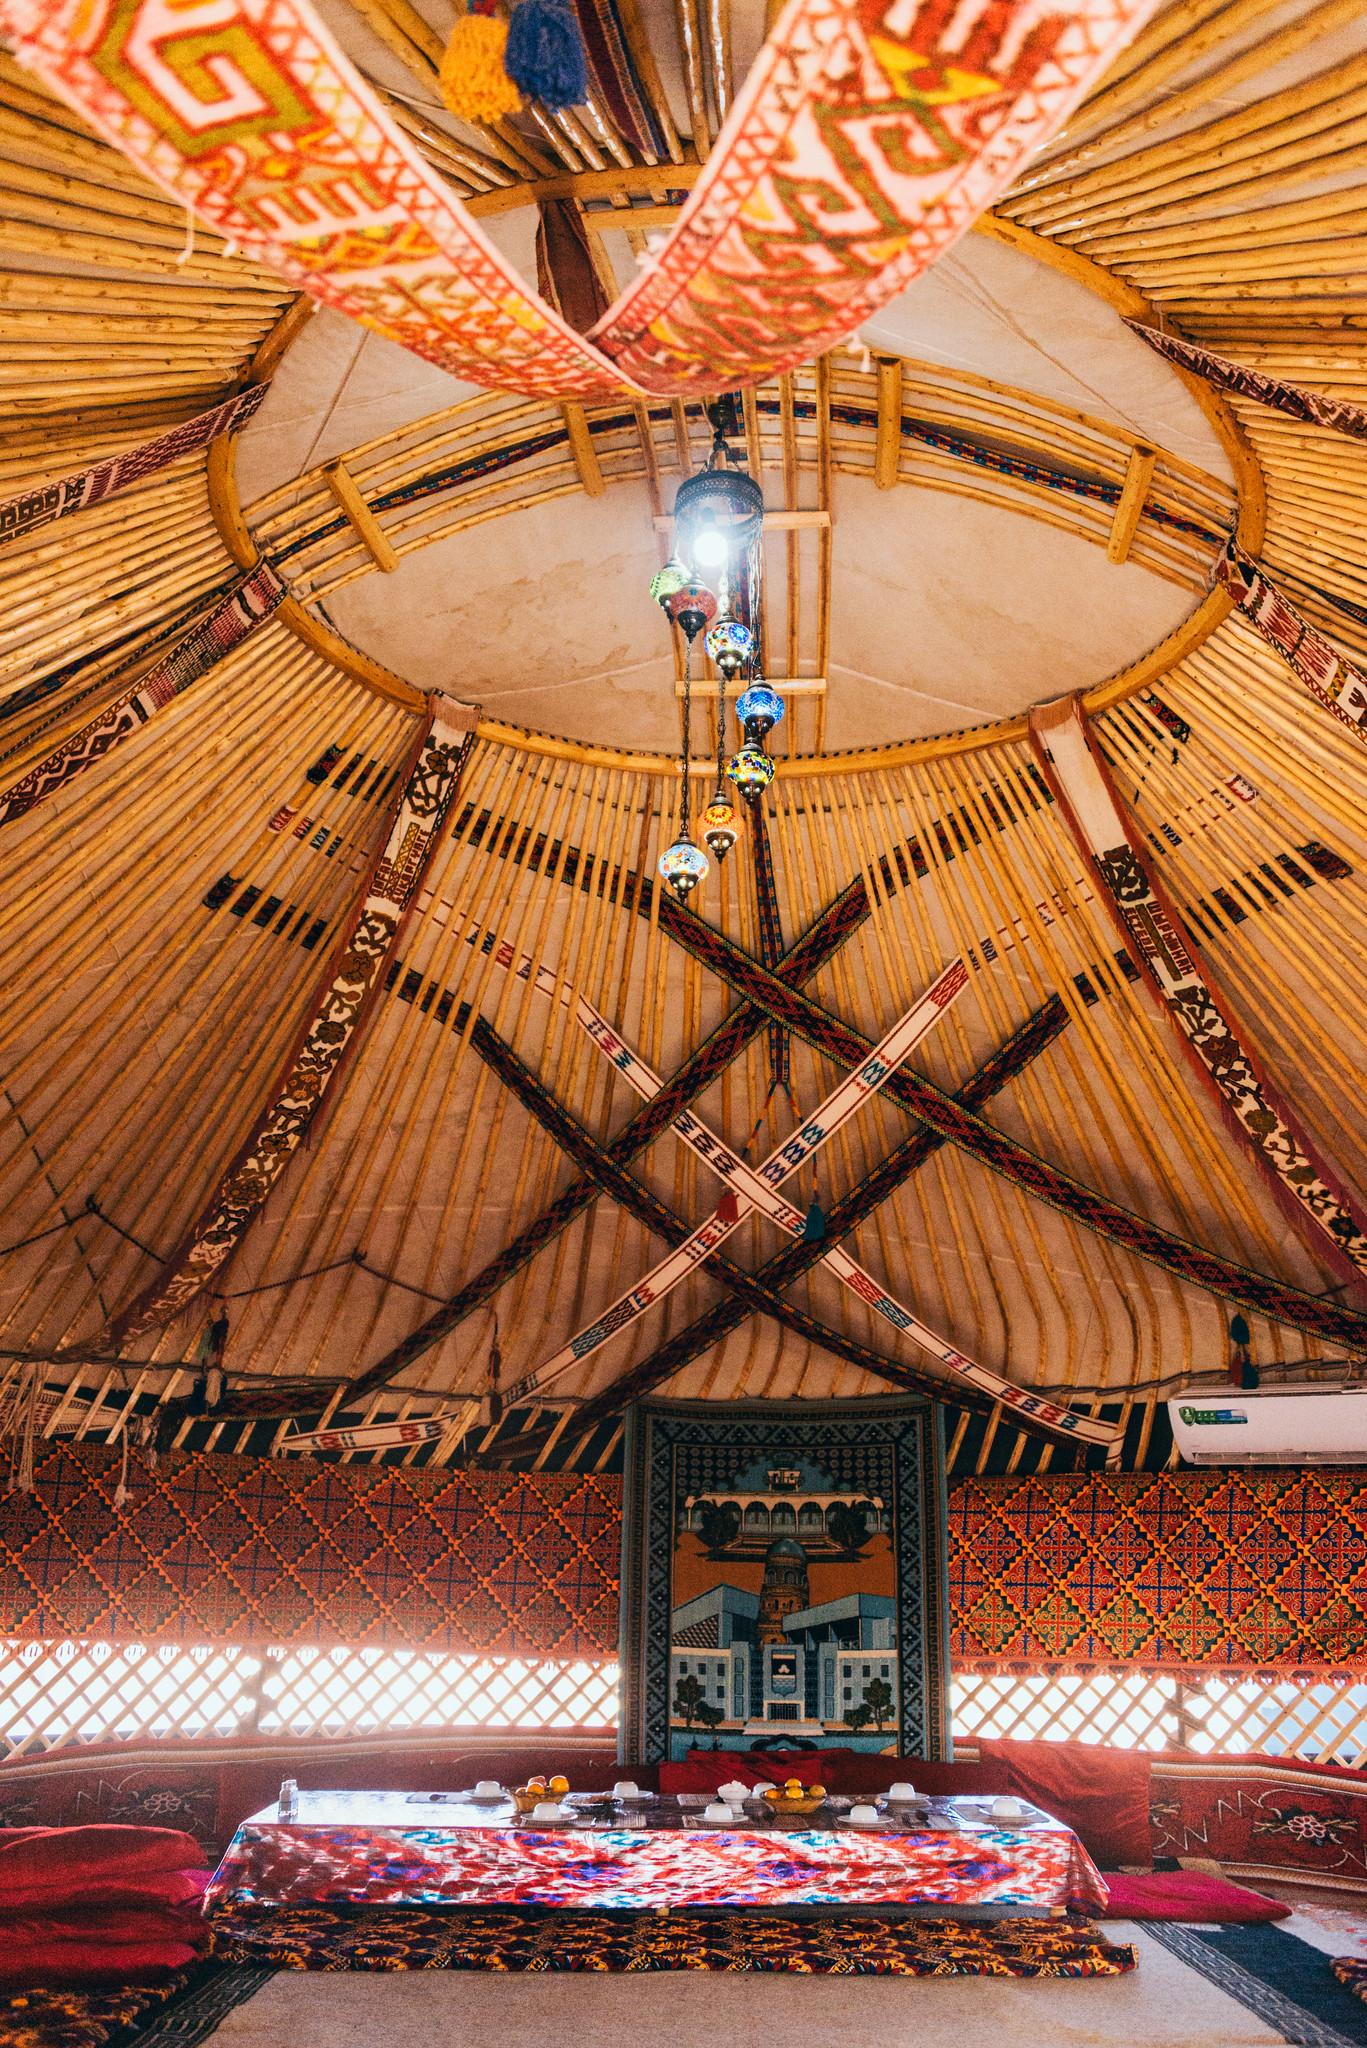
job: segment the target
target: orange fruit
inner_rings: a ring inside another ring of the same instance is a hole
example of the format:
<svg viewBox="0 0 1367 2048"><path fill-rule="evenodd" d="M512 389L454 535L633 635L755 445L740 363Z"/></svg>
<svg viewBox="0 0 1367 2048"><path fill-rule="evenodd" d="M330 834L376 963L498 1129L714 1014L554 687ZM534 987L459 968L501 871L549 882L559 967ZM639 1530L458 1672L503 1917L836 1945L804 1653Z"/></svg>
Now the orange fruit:
<svg viewBox="0 0 1367 2048"><path fill-rule="evenodd" d="M563 1795L569 1791L569 1780L564 1775L555 1775L549 1779L547 1788L552 1794Z"/></svg>
<svg viewBox="0 0 1367 2048"><path fill-rule="evenodd" d="M809 1788L811 1795L815 1798L824 1798L826 1795L826 1788L822 1785L818 1784L814 1784Z"/></svg>

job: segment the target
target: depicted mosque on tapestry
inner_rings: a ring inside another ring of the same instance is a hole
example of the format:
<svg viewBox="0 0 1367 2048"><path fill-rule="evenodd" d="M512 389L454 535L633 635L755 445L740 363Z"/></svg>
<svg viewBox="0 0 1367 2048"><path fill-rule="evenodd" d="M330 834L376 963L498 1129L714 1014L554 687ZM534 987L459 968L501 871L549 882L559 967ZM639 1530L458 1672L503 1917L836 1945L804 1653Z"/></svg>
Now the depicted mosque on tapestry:
<svg viewBox="0 0 1367 2048"><path fill-rule="evenodd" d="M893 1743L898 1693L898 1652L891 1514L882 1493L843 1483L810 1461L786 1457L750 1461L725 1483L681 1497L675 1535L670 1686L670 1749L678 1757L697 1744L838 1737L843 1745L876 1751Z"/></svg>

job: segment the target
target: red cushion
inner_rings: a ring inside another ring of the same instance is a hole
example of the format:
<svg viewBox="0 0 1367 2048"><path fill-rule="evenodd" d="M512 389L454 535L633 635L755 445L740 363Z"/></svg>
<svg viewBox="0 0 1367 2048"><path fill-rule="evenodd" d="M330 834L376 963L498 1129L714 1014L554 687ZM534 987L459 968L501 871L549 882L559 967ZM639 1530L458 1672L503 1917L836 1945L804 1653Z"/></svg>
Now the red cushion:
<svg viewBox="0 0 1367 2048"><path fill-rule="evenodd" d="M100 1984L124 1985L154 1980L184 1968L202 1953L201 1948L171 1937L152 1935L139 1942L105 1944L86 1936L73 1940L53 1939L40 1922L20 1923L5 1932L0 1950L0 1987L49 1989Z"/></svg>
<svg viewBox="0 0 1367 2048"><path fill-rule="evenodd" d="M1151 1759L1146 1752L1113 1750L1079 1743L1017 1743L982 1738L978 1744L981 1760L996 1782L991 1789L1026 1798L1071 1827L1095 1862L1107 1871L1131 1864L1150 1870L1153 1861L1150 1816Z"/></svg>
<svg viewBox="0 0 1367 2048"><path fill-rule="evenodd" d="M73 1827L0 1829L0 1911L85 1899L91 1887L111 1888L121 1895L152 1877L193 1869L203 1861L200 1849L190 1836L172 1829L103 1824Z"/></svg>
<svg viewBox="0 0 1367 2048"><path fill-rule="evenodd" d="M1269 1922L1286 1918L1293 1910L1288 1904L1197 1870L1110 1873L1106 1879L1110 1900L1102 1918L1113 1919L1188 1921L1233 1924Z"/></svg>
<svg viewBox="0 0 1367 2048"><path fill-rule="evenodd" d="M692 1750L683 1760L662 1763L659 1768L660 1790L667 1793L715 1791L724 1783L739 1779L750 1785L760 1781L779 1784L795 1776L805 1785L820 1783L832 1790L858 1789L845 1783L854 1765L862 1761L857 1753L845 1747L810 1751L768 1751Z"/></svg>

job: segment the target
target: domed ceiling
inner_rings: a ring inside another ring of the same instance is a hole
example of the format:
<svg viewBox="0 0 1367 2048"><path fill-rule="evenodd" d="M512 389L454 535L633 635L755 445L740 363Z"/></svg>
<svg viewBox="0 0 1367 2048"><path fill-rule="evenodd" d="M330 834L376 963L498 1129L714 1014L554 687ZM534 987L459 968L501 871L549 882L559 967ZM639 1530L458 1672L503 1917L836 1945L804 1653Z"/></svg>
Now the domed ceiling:
<svg viewBox="0 0 1367 2048"><path fill-rule="evenodd" d="M841 347L747 392L740 442L765 491L765 661L790 706L772 741L780 772L738 849L681 911L653 877L678 817L679 651L649 593L679 481L705 457L711 434L696 400L576 406L475 388L290 289L184 214L10 59L0 57L0 228L13 261L0 312L26 397L0 434L5 496L145 441L262 374L271 388L251 424L117 497L0 550L0 742L8 785L120 695L262 557L289 586L282 609L40 807L1 826L6 1135L0 1180L0 1397L40 1379L45 1428L103 1432L184 1395L210 1308L227 1311L229 1403L195 1440L278 1448L287 1422L437 1415L432 1456L605 1456L632 1393L831 1395L930 1385L984 1460L1028 1465L1081 1455L1023 1430L943 1362L947 1352L1108 1425L1127 1460L1166 1456L1161 1396L1225 1370L1235 1301L1203 1257L1263 1278L1288 1311L1250 1314L1252 1351L1271 1381L1356 1371L1367 1345L1364 1293L1289 1218L1258 1158L1193 1079L1110 919L1025 727L1032 706L1077 692L1141 847L1199 944L1228 1013L1349 1195L1362 1184L1367 838L1362 739L1325 711L1210 579L1230 532L1343 655L1367 654L1361 442L1178 373L1122 323L1146 317L1256 371L1363 404L1362 188L1345 136L1367 51L1350 7L1163 9L994 212ZM572 210L605 290L622 285L690 188L764 30L763 9L717 0L615 8L662 145L645 153L602 107L475 131L440 110L433 72L450 9L329 0L326 23L500 247L534 281L538 203ZM156 1277L245 1145L310 1014L379 848L431 691L480 708L455 805L340 1084L212 1286L180 1317L109 1347L120 1310ZM980 1119L956 1138L888 1092L866 1104L786 1190L942 1348L912 1338L822 1256L785 1280L763 1218L611 1341L518 1392L715 1206L719 1188L698 1155L663 1128L632 1149L639 1095L596 1047L582 1004L666 1081L736 1032L690 1099L707 1130L753 1166L806 1122L857 1058L840 1029L876 1043L957 954L975 963L971 989L906 1070ZM786 950L823 934L799 1008L775 1011ZM714 738L715 682L704 675L694 741L700 779ZM543 973L510 976L489 933ZM1082 1192L1054 1200L1045 1168Z"/></svg>

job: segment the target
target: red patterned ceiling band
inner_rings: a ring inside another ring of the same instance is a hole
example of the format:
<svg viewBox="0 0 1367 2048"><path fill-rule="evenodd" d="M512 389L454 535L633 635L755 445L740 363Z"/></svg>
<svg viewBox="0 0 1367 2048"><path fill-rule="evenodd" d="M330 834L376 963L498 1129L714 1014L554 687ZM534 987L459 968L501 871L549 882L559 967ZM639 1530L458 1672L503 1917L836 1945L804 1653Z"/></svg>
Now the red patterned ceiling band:
<svg viewBox="0 0 1367 2048"><path fill-rule="evenodd" d="M1249 398L1299 420L1367 440L1367 409L1324 392L1312 391L1235 362L1186 339L1132 318L1124 323L1158 353L1178 367L1221 390Z"/></svg>
<svg viewBox="0 0 1367 2048"><path fill-rule="evenodd" d="M1367 674L1341 654L1317 631L1259 566L1230 543L1216 570L1217 580L1268 645L1280 655L1317 703L1367 745Z"/></svg>
<svg viewBox="0 0 1367 2048"><path fill-rule="evenodd" d="M265 560L221 592L209 611L180 637L173 646L137 683L124 689L106 708L68 737L8 788L0 791L0 826L18 819L77 778L138 731L261 626L287 596L287 587Z"/></svg>
<svg viewBox="0 0 1367 2048"><path fill-rule="evenodd" d="M1028 721L1036 759L1124 945L1140 970L1183 1055L1237 1141L1259 1166L1278 1203L1312 1250L1353 1281L1367 1280L1367 1227L1352 1198L1323 1163L1288 1105L1250 1052L1176 908L1158 882L1148 855L1093 741L1077 696L1033 708Z"/></svg>
<svg viewBox="0 0 1367 2048"><path fill-rule="evenodd" d="M316 985L308 1014L262 1112L195 1223L152 1280L112 1318L98 1340L116 1348L182 1312L221 1271L314 1124L343 1067L358 1045L459 786L478 711L438 695L411 754L389 816L386 834L363 879L352 914Z"/></svg>
<svg viewBox="0 0 1367 2048"><path fill-rule="evenodd" d="M837 343L937 260L1010 185L1152 12L1152 0L792 0L776 22L668 239L586 340L538 298L399 131L306 0L0 0L0 21L22 60L147 175L198 212L225 237L317 298L471 382L557 400L712 393L795 367Z"/></svg>
<svg viewBox="0 0 1367 2048"><path fill-rule="evenodd" d="M255 414L269 386L263 382L177 426L162 435L98 463L0 503L0 545L116 495L208 445L221 434L239 432Z"/></svg>

